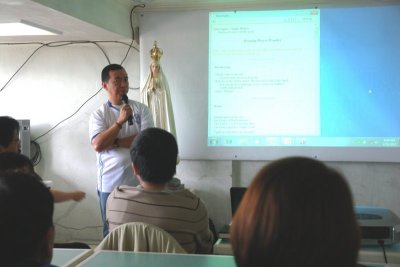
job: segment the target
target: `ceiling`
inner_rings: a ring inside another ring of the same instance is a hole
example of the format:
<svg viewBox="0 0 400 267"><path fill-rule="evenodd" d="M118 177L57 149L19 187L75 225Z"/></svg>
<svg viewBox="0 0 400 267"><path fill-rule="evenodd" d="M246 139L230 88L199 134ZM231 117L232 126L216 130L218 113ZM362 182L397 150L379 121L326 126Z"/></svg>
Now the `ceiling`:
<svg viewBox="0 0 400 267"><path fill-rule="evenodd" d="M0 22L15 22L23 20L62 32L59 36L48 36L0 37L0 43L69 41L84 40L124 40L129 39L131 31L129 20L130 10L136 5L145 3L145 7L135 7L135 13L142 12L174 11L191 10L237 10L260 9L291 8L340 5L374 5L400 3L400 0L354 0L350 1L342 0L57 0L0 0ZM134 25L138 25L138 21L134 21Z"/></svg>
<svg viewBox="0 0 400 267"><path fill-rule="evenodd" d="M122 36L94 25L83 20L30 0L0 0L0 22L17 22L23 20L62 32L62 34L57 36L44 36L4 37L0 37L0 42L33 42L37 41L42 42L75 40L112 40L124 38Z"/></svg>
<svg viewBox="0 0 400 267"><path fill-rule="evenodd" d="M345 5L376 5L394 3L399 3L400 1L392 0L130 0L136 3L146 3L146 9L154 11L159 10L163 11L170 10L186 10L191 9L200 10L198 9L207 10L219 10L224 9L226 10L241 9L239 10L248 9L287 8L295 8L304 7L306 8L313 7Z"/></svg>

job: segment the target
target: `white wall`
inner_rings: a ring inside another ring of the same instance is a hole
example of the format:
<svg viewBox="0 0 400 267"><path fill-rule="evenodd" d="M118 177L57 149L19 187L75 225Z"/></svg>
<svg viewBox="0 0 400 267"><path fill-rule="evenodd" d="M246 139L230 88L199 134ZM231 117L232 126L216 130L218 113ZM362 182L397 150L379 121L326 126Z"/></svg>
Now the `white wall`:
<svg viewBox="0 0 400 267"><path fill-rule="evenodd" d="M326 162L329 166L337 170L346 177L353 193L353 198L356 205L382 207L389 208L399 216L400 216L400 163L374 163L352 162ZM267 163L258 161L236 162L236 167L234 168L238 171L236 184L246 186L249 184L252 178L261 167Z"/></svg>

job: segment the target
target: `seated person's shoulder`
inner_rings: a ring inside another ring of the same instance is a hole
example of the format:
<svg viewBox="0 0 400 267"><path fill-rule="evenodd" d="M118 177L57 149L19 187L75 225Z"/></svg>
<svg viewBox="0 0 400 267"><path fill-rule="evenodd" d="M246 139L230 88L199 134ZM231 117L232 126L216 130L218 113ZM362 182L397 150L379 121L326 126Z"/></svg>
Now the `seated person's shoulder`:
<svg viewBox="0 0 400 267"><path fill-rule="evenodd" d="M112 192L112 194L134 194L143 190L143 189L140 188L140 186L135 186L123 185L119 185L121 186L117 186Z"/></svg>
<svg viewBox="0 0 400 267"><path fill-rule="evenodd" d="M201 205L205 205L204 204L200 197L197 195L196 194L193 189L190 189L186 188L178 191L173 191L172 193L176 196L180 196L178 197L185 198L187 202L188 201L198 203L199 201Z"/></svg>
<svg viewBox="0 0 400 267"><path fill-rule="evenodd" d="M180 179L175 177L174 176L171 180L171 181L168 182L167 187L168 190L175 191L181 190L185 188L184 185L185 184L182 184Z"/></svg>

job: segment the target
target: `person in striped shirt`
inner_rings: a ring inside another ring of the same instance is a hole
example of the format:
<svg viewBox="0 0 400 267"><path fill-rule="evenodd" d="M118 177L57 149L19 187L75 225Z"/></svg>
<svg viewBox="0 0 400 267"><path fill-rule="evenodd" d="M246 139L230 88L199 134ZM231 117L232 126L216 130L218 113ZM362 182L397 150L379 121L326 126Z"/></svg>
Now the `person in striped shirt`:
<svg viewBox="0 0 400 267"><path fill-rule="evenodd" d="M201 199L187 189L172 190L167 186L176 172L176 166L178 155L178 146L175 138L171 133L159 128L149 128L142 131L135 140L131 151L132 169L140 184L136 187L124 185L119 186L113 190L107 201L106 216L110 231L122 224L130 222L142 222L155 225L169 232L181 245L189 253L205 254L212 252L214 237L209 225L208 213L205 205Z"/></svg>

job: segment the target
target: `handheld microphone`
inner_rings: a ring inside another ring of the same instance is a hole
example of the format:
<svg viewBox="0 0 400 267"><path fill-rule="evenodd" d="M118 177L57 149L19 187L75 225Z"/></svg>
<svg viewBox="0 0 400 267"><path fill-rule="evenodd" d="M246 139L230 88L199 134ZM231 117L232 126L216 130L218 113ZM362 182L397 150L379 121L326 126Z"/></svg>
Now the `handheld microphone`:
<svg viewBox="0 0 400 267"><path fill-rule="evenodd" d="M126 94L125 94L121 96L121 100L123 103L124 104L128 104L128 98ZM133 116L131 116L133 115L129 116L128 121L128 125L133 125Z"/></svg>

